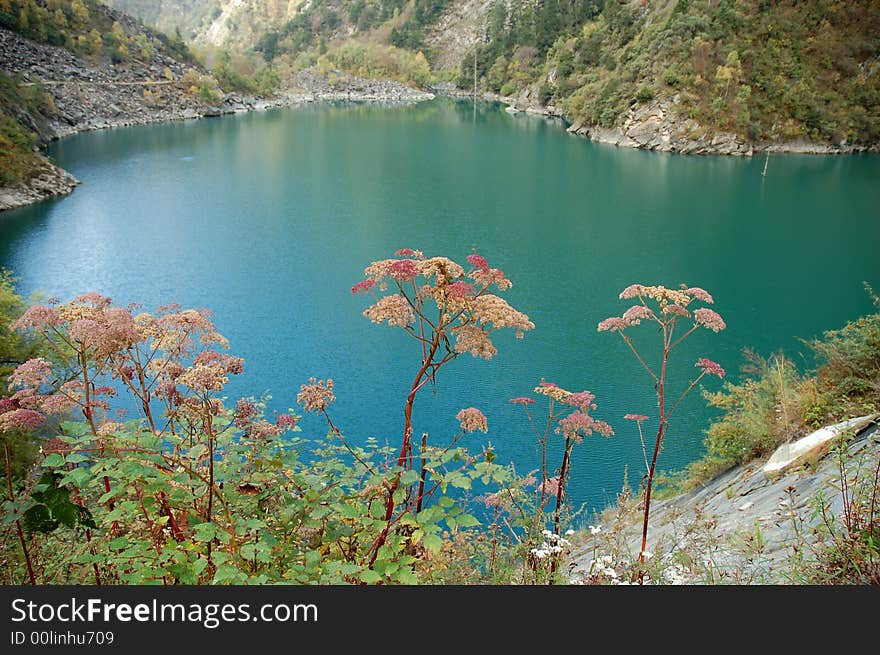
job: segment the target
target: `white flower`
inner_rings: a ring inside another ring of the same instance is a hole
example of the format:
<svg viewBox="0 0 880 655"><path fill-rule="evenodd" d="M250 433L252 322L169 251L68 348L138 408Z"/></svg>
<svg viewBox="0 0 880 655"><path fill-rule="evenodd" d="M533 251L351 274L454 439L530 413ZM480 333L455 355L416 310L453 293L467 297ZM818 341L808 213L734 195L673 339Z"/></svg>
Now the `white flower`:
<svg viewBox="0 0 880 655"><path fill-rule="evenodd" d="M648 560L652 558L653 556L652 552L646 551L642 551L641 555L645 559L643 560Z"/></svg>
<svg viewBox="0 0 880 655"><path fill-rule="evenodd" d="M594 536L600 534L602 529L601 525L593 526L595 525L588 525L589 529L592 536Z"/></svg>
<svg viewBox="0 0 880 655"><path fill-rule="evenodd" d="M543 559L547 557L549 553L545 550L541 548L532 548L531 553L538 559Z"/></svg>
<svg viewBox="0 0 880 655"><path fill-rule="evenodd" d="M575 532L573 529L569 529L564 533L566 537L567 536L570 536L576 533Z"/></svg>

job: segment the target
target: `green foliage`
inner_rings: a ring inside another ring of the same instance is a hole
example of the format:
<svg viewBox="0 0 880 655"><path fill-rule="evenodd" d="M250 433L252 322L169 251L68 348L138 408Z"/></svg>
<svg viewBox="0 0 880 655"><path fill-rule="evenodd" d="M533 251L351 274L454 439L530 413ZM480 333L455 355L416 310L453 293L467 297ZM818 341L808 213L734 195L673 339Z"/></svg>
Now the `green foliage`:
<svg viewBox="0 0 880 655"><path fill-rule="evenodd" d="M40 478L31 491L30 498L33 502L22 514L22 523L25 530L29 532L51 533L62 525L68 528L72 528L78 524L92 529L97 527L92 519L89 511L82 506L70 500L71 490L64 486L58 486L62 475L48 469ZM63 457L55 454L60 461L55 465L63 464Z"/></svg>
<svg viewBox="0 0 880 655"><path fill-rule="evenodd" d="M55 111L54 104L50 96L44 92L40 85L23 85L20 80L11 77L0 71L0 186L12 186L26 180L39 169L41 159L34 149L38 144L37 135L32 132L33 127L40 128ZM25 128L21 122L27 116L32 129Z"/></svg>
<svg viewBox="0 0 880 655"><path fill-rule="evenodd" d="M412 456L419 469L398 465L395 453L371 440L363 447L351 447L326 414L327 399L320 409L331 428L326 440L307 442L285 432L296 431L297 416L286 414L270 422L263 417L264 402L245 397L229 410L219 396L229 375L240 372L240 360L209 348L226 343L206 317L193 310L137 316L109 305L109 300L93 295L63 306L38 308L27 322L39 339L72 350L52 368L45 360L31 360L14 389L50 418L44 455L36 469L4 504L4 524L20 523L29 535L17 556L10 542L4 545L4 581L20 580L25 571L24 553L38 563L39 582L148 584L379 583L411 584L438 580L443 576L434 564L455 540L466 542L481 522L465 508L466 495L472 488L509 484L511 469L495 463L490 449L472 454L457 446L413 448ZM115 422L106 389L93 384L103 376L114 376L128 400L141 406L143 415L124 424ZM93 339L70 341L71 318L88 314ZM299 400L312 412L307 395L333 387L305 384ZM385 513L392 488L395 516L390 524ZM12 410L3 406L3 428L14 425L4 413ZM163 370L180 372L171 379Z"/></svg>
<svg viewBox="0 0 880 655"><path fill-rule="evenodd" d="M612 127L633 103L680 94L682 115L696 119L705 133L717 130L733 131L750 140L782 140L800 138L837 142L876 143L880 137L880 77L877 60L880 49L880 6L870 1L811 0L805 3L719 0L711 3L701 0L661 3L575 2L559 8L553 3L530 3L518 0L493 3L488 16L488 43L478 47L478 75L491 91L506 86L513 94L555 70L557 95L570 119ZM536 47L541 62L531 76L516 77L495 63L525 46ZM458 82L464 89L473 86L473 51L462 62Z"/></svg>
<svg viewBox="0 0 880 655"><path fill-rule="evenodd" d="M40 42L67 48L79 55L85 55L97 60L108 54L113 63L123 63L135 57L147 62L152 61L158 51L179 60L192 63L194 59L179 34L168 36L141 26L133 28L130 23L124 26L120 21L124 18L92 0L4 0L0 4L0 25L25 37Z"/></svg>
<svg viewBox="0 0 880 655"><path fill-rule="evenodd" d="M429 64L423 53L413 53L393 47L367 43L350 42L330 51L318 59L319 72L326 75L336 69L366 78L391 79L420 86L428 85L433 79Z"/></svg>
<svg viewBox="0 0 880 655"><path fill-rule="evenodd" d="M832 397L835 405L842 407L852 407L854 411L864 411L866 407L875 408L880 406L880 311L848 323L843 328L826 332L821 339L815 340L810 344L820 363L817 373L818 384L821 390ZM868 291L876 307L880 310L880 299L868 286Z"/></svg>
<svg viewBox="0 0 880 655"><path fill-rule="evenodd" d="M725 412L707 431L705 456L688 467L682 486L688 488L711 479L729 468L769 454L782 443L837 420L875 412L880 405L880 311L850 322L841 329L828 331L821 338L808 342L816 357L817 369L814 375L800 375L791 360L780 354L764 359L747 350L743 379L737 383L727 382L721 392L705 395L710 405ZM880 309L880 302L869 288L874 303Z"/></svg>

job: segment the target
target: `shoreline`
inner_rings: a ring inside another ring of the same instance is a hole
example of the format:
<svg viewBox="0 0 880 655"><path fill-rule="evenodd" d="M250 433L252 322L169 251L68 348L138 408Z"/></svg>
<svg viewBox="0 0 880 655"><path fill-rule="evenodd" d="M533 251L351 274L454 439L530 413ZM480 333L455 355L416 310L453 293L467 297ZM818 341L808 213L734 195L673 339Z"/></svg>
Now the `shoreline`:
<svg viewBox="0 0 880 655"><path fill-rule="evenodd" d="M527 92L516 97L484 91L478 93L478 99L487 102L496 102L506 106L505 111L513 115L523 113L528 115L563 120L567 133L586 138L598 143L633 149L689 155L723 155L749 157L764 154L844 155L880 152L880 143L868 146L853 144L837 144L814 142L807 139L796 139L778 142L751 142L740 139L736 134L727 132L707 132L698 137L694 135L702 128L691 119L681 120L675 116L676 99L655 101L630 108L619 128L608 128L570 120L557 107L540 105L530 100ZM475 93L447 84L438 85L438 94L461 99L473 99Z"/></svg>
<svg viewBox="0 0 880 655"><path fill-rule="evenodd" d="M78 134L91 131L205 119L237 114L336 102L388 104L412 104L444 97L460 100L472 100L475 94L446 83L425 92L390 80L370 80L342 75L342 83L333 84L309 71L302 71L293 78L291 86L274 97L266 98L229 93L216 105L194 103L169 109L159 108L151 112L126 113L120 117L94 117L78 122L52 122L49 126L49 134L40 150L41 168L32 178L16 187L0 187L0 212L23 207L71 193L81 183L74 176L53 162L42 152L48 143ZM669 109L658 103L630 111L624 130L573 123L554 107L532 105L520 107L518 98L482 91L478 96L479 101L503 104L509 114L524 114L563 122L562 127L570 134L587 138L594 142L628 148L682 154L744 156L779 154L839 155L880 152L880 144L871 147L823 144L802 140L777 143L751 143L739 141L733 134L714 135L711 139L682 141L672 138L668 123L663 124ZM74 80L64 84L76 85L78 91L91 83Z"/></svg>

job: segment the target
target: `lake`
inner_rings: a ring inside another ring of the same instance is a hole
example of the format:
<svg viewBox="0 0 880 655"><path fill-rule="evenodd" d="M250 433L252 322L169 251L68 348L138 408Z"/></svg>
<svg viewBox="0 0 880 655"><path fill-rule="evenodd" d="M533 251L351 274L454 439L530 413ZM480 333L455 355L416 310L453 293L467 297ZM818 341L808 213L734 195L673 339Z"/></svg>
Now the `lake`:
<svg viewBox="0 0 880 655"><path fill-rule="evenodd" d="M508 399L528 394L543 377L573 391L588 389L597 395L595 416L609 421L617 432L612 438L594 437L575 449L571 493L575 503L600 508L620 491L625 466L636 485L644 467L636 427L621 417L630 412L657 416L650 383L617 334L596 333L597 322L628 307L617 294L630 283L701 286L711 292L729 328L719 334L697 333L676 352L673 385L685 386L697 356L713 358L737 378L744 346L765 354L781 349L809 368L808 350L799 342L872 310L863 280L880 289L880 156L771 156L763 177L764 158L691 157L618 149L568 135L559 122L504 112L500 107L439 100L412 106L337 105L266 111L207 120L86 133L52 144L49 154L83 182L72 195L0 216L0 262L21 277L20 290L68 299L91 289L149 309L168 303L210 308L236 354L246 358L246 373L229 386L229 396L271 394L270 409L286 411L309 376L334 378L338 400L331 414L352 442L400 440L403 401L418 365L417 343L390 328L371 324L362 314L368 299L349 293L366 265L406 246L461 261L476 249L515 283L505 297L537 325L521 342L506 334L495 341L500 353L491 362L463 356L441 371L435 391L426 388L416 403L414 433L429 432L435 444L457 432L456 411L474 405L487 415L490 429L469 443L492 443L500 461L513 461L521 473L537 467L536 443L521 409ZM674 417L659 468L677 470L702 454L704 433L714 415L695 391ZM323 437L327 426L308 415L301 422L305 437ZM705 387L714 391L721 385L714 377Z"/></svg>

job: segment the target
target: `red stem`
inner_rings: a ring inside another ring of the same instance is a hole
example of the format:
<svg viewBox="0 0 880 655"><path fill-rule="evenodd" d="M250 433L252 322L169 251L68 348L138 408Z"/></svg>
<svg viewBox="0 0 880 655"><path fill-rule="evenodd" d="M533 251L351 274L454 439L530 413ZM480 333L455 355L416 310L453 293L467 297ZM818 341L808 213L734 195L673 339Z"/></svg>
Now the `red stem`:
<svg viewBox="0 0 880 655"><path fill-rule="evenodd" d="M22 549L24 555L29 579L32 586L36 586L36 579L31 560L24 533L20 520L16 519L16 526ZM11 463L9 453L8 446L4 441L4 451L6 475L9 492L9 501L14 503L15 495L12 479Z"/></svg>

